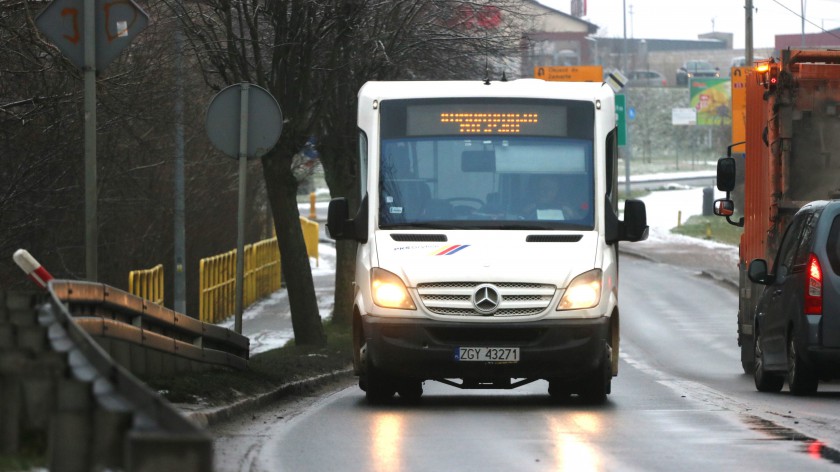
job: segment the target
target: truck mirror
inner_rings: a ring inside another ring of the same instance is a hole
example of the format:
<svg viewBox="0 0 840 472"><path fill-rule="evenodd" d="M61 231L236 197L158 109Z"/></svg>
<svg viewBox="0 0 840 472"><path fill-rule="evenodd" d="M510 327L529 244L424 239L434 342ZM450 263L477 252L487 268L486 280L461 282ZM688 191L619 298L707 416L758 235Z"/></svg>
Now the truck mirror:
<svg viewBox="0 0 840 472"><path fill-rule="evenodd" d="M625 200L624 211L624 219L622 223L621 239L632 242L645 240L648 236L649 228L646 221L646 208L644 202L633 199Z"/></svg>
<svg viewBox="0 0 840 472"><path fill-rule="evenodd" d="M726 192L731 192L735 186L736 170L735 159L731 157L723 157L718 160L717 167L717 186L718 190Z"/></svg>
<svg viewBox="0 0 840 472"><path fill-rule="evenodd" d="M755 259L748 265L748 277L752 282L760 284L767 285L772 282L772 278L767 271L767 262L763 259Z"/></svg>
<svg viewBox="0 0 840 472"><path fill-rule="evenodd" d="M715 201L713 210L715 215L720 216L728 217L734 215L734 202L729 199L719 199Z"/></svg>
<svg viewBox="0 0 840 472"><path fill-rule="evenodd" d="M328 209L327 230L330 237L336 240L347 239L353 239L353 236L347 234L349 228L353 228L348 223L349 210L347 198L343 197L331 199Z"/></svg>

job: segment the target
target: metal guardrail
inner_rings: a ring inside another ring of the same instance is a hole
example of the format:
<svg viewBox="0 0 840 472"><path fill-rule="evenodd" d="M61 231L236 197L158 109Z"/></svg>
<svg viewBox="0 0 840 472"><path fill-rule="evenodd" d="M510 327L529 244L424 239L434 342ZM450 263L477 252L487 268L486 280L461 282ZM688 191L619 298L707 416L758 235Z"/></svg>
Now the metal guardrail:
<svg viewBox="0 0 840 472"><path fill-rule="evenodd" d="M246 369L249 355L249 339L230 330L211 324L205 323L139 297L101 283L55 280L49 284L50 292L65 305L80 327L99 340L112 355L133 372L140 375L159 375L184 370L198 370L207 365ZM174 356L166 362L158 353ZM146 348L143 352L138 352L132 348L138 346Z"/></svg>
<svg viewBox="0 0 840 472"><path fill-rule="evenodd" d="M78 282L52 281L45 295L0 292L0 386L0 451L14 453L22 447L24 434L39 434L46 438L48 469L54 472L85 472L95 470L123 470L129 472L157 472L171 470L203 472L213 470L213 439L111 357L78 321L82 319L72 310L83 306L89 316L104 319L118 312L131 312L140 323L161 314L128 309L142 304L140 298L99 285Z"/></svg>
<svg viewBox="0 0 840 472"><path fill-rule="evenodd" d="M162 264L158 265L150 269L130 271L129 276L128 291L133 294L141 297L160 305L164 305L164 268Z"/></svg>
<svg viewBox="0 0 840 472"><path fill-rule="evenodd" d="M228 252L202 259L200 263L199 276L199 320L209 323L217 323L235 314L235 303L236 249ZM280 255L276 237L245 246L245 267L243 297L243 305L247 307L262 298L280 289L282 283ZM300 221L308 256L315 258L318 266L319 225L317 222L301 217Z"/></svg>
<svg viewBox="0 0 840 472"><path fill-rule="evenodd" d="M200 288L199 317L203 322L214 323L222 321L235 312L235 301L236 250L200 260L199 284ZM244 306L249 306L259 299L281 288L280 258L275 238L244 246L245 258L243 300Z"/></svg>

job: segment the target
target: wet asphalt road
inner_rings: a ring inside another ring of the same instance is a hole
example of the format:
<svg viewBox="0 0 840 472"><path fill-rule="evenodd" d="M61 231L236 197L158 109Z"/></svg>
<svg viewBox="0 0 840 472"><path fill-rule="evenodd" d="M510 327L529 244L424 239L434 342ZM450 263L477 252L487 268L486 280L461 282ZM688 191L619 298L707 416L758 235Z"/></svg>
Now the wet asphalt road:
<svg viewBox="0 0 840 472"><path fill-rule="evenodd" d="M598 470L641 471L676 470L840 470L833 459L840 441L840 385L821 385L818 396L797 399L787 394L761 394L755 391L751 378L741 372L735 336L736 290L687 269L625 256L621 261L620 286L622 349L619 376L613 380L613 392L604 406L587 406L573 400L559 405L548 400L546 383L538 382L513 390L459 390L434 382L426 382L420 405L369 406L355 384L313 397L292 399L247 418L214 427L217 471L423 471Z"/></svg>

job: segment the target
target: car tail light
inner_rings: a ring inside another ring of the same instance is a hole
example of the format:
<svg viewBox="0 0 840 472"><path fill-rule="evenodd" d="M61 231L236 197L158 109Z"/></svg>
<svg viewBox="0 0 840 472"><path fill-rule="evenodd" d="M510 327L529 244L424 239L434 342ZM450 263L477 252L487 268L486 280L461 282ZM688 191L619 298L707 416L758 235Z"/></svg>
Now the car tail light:
<svg viewBox="0 0 840 472"><path fill-rule="evenodd" d="M819 261L815 255L811 253L807 268L807 278L805 290L804 305L804 310L806 314L822 314L822 304L823 300L822 293L822 271Z"/></svg>

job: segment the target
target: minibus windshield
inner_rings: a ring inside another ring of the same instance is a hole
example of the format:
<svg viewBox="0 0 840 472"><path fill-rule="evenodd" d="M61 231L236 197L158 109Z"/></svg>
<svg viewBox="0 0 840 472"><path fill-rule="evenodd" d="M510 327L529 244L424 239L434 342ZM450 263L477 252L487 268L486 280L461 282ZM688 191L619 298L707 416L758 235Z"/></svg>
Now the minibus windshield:
<svg viewBox="0 0 840 472"><path fill-rule="evenodd" d="M383 102L381 115L382 129L379 159L379 208L378 223L380 228L550 229L591 230L594 226L594 171L591 104L584 102L529 100L470 103L443 101L404 101L392 107Z"/></svg>

